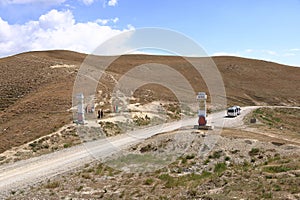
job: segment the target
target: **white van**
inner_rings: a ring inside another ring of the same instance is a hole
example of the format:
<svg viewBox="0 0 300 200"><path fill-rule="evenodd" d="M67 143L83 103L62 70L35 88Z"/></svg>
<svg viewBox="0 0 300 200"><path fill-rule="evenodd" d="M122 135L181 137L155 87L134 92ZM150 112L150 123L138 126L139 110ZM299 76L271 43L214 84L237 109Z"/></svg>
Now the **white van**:
<svg viewBox="0 0 300 200"><path fill-rule="evenodd" d="M237 115L240 115L241 111L241 110L240 106L234 106L232 107L236 107L237 111Z"/></svg>
<svg viewBox="0 0 300 200"><path fill-rule="evenodd" d="M232 117L236 117L238 115L238 111L239 112L237 107L232 107L228 108L227 112L227 116Z"/></svg>

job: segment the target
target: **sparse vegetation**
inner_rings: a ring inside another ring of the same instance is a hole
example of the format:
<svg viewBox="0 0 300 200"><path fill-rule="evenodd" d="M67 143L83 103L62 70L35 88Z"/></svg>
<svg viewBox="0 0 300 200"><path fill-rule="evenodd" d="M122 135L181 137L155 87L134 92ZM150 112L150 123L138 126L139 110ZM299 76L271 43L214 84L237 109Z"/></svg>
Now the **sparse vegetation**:
<svg viewBox="0 0 300 200"><path fill-rule="evenodd" d="M61 184L57 181L50 182L50 180L45 186L45 188L49 189L53 189L59 187L60 185Z"/></svg>
<svg viewBox="0 0 300 200"><path fill-rule="evenodd" d="M173 103L164 105L165 110L166 108L167 114L170 118L170 119L177 120L181 118L181 114L180 116L181 110L179 104L175 103L171 104Z"/></svg>
<svg viewBox="0 0 300 200"><path fill-rule="evenodd" d="M217 163L214 168L214 172L218 174L219 174L225 171L227 167L225 163Z"/></svg>
<svg viewBox="0 0 300 200"><path fill-rule="evenodd" d="M205 165L207 165L210 161L210 159L206 159L203 163Z"/></svg>
<svg viewBox="0 0 300 200"><path fill-rule="evenodd" d="M71 145L72 144L66 143L62 146L65 148L69 148Z"/></svg>
<svg viewBox="0 0 300 200"><path fill-rule="evenodd" d="M267 172L274 173L286 172L292 170L292 169L286 166L279 165L281 166L268 166L263 168L263 170Z"/></svg>
<svg viewBox="0 0 300 200"><path fill-rule="evenodd" d="M85 198L96 199L100 198L109 199L137 199L146 198L153 199L152 193L161 199L231 199L236 198L265 199L269 198L278 199L288 195L295 199L299 199L299 156L292 155L298 149L289 149L294 138L299 138L299 109L261 108L254 111L253 116L263 125L253 124L253 127L258 127L284 137L293 136L284 141L268 141L264 144L269 148L258 147L252 148L249 152L249 145L245 143L226 149L216 147L208 158L201 159L195 154L199 149L192 143L182 157L159 171L145 174L132 173L128 174L120 172L101 163L91 164L78 172L65 175L65 177L56 177L41 186L33 186L23 192L11 191L12 199L38 199L44 195L52 199L81 199ZM69 147L81 142L74 129L70 131L66 130L48 137L39 138L54 132L72 120L68 110L72 107L71 94L78 68L52 69L48 66L59 63L81 65L86 55L65 51L51 51L27 53L2 59L0 63L2 71L0 78L1 91L0 104L1 117L0 122L1 141L0 148L1 152L31 141L24 151L17 150L11 161L35 156ZM233 95L227 98L229 104L253 105L258 103L262 104L277 105L281 104L299 105L298 84L297 69L287 67L272 63L233 57L217 57L213 58L221 72L226 86L226 92ZM179 57L158 57L142 55L122 56L110 67L116 78L133 66L137 66L142 63L162 63L172 67L185 75L196 91L206 91L205 85L201 77L196 77L192 70L187 70L189 64ZM164 107L171 120L180 119L182 112L188 114L189 108L180 108L172 91L153 85L148 85L148 89L143 89L136 92L137 102L150 102L157 100L170 102ZM165 146L145 144L139 151L147 155L134 156L130 154L111 164L117 165L123 162L127 167L131 164L147 162L156 162L156 158L146 153L163 151ZM120 124L102 122L107 137L122 133ZM112 95L107 92L113 88L110 78L97 88L103 92L101 100ZM140 126L147 126L154 118L136 117L134 124ZM232 78L232 74L244 78L245 87L238 87L240 80ZM1 156L0 161L9 162L9 156ZM277 149L284 150L287 154L281 152L275 157ZM108 108L109 98L106 98L104 107ZM277 91L280 87L285 89L283 93ZM267 77L268 84L264 84ZM231 142L238 139L234 137ZM277 73L267 73L271 71ZM235 73L226 73L231 71Z"/></svg>
<svg viewBox="0 0 300 200"><path fill-rule="evenodd" d="M258 148L253 148L249 151L249 155L252 156L258 155L260 151Z"/></svg>
<svg viewBox="0 0 300 200"><path fill-rule="evenodd" d="M208 155L210 156L207 158L212 159L219 159L221 157L222 153L222 151L214 151L212 155Z"/></svg>
<svg viewBox="0 0 300 200"><path fill-rule="evenodd" d="M295 170L299 169L298 165L300 161L298 157L287 157L275 152L265 161L259 162L258 155L267 153L265 149L259 146L248 150L240 150L237 154L234 149L222 150L216 149L203 161L192 152L188 152L180 157L176 161L157 171L144 173L122 173L101 163L91 163L84 166L84 168L70 176L66 182L64 177L52 180L45 184L46 191L41 190L42 193L51 190L47 195L51 195L51 192L59 197L63 196L66 190L73 194L72 197L80 198L83 192L90 198L98 197L110 199L121 198L134 198L149 197L153 194L166 198L178 198L183 196L188 199L199 198L215 198L220 199L233 198L233 194L241 198L247 195L251 199L277 199L282 194L296 195L300 192L298 187L295 187L300 183ZM118 160L128 166L136 162L142 162L151 159L146 153L146 157L141 157L130 154ZM153 147L157 147L159 152L161 145L148 143L135 147L135 150L145 147L148 149ZM215 194L205 194L198 191L207 191L208 188L223 191ZM240 158L242 151L244 154L244 162L238 164L234 162L236 158ZM248 152L254 153L257 160L255 163L251 163L251 157ZM29 195L26 191L24 194L18 193L14 195L17 199L20 195ZM192 169L198 168L203 166L202 170L197 171ZM198 164L205 162L207 165ZM246 143L242 143L246 145L254 145ZM229 159L231 164L226 163ZM292 176L287 173L296 174ZM119 192L115 193L117 187ZM228 197L223 195L226 193Z"/></svg>
<svg viewBox="0 0 300 200"><path fill-rule="evenodd" d="M120 134L122 133L122 131L118 124L111 122L106 121L102 122L101 120L100 124L102 128L102 129L107 137L108 137ZM99 132L98 130L97 132Z"/></svg>
<svg viewBox="0 0 300 200"><path fill-rule="evenodd" d="M200 183L205 179L211 176L211 173L206 171L205 171L201 174L196 174L194 173L181 176L177 177L170 176L169 174L161 174L158 178L163 181L164 181L165 185L165 187L170 188L172 188L180 186L194 185L192 184L196 185Z"/></svg>
<svg viewBox="0 0 300 200"><path fill-rule="evenodd" d="M150 124L150 118L146 116L144 117L142 117L134 116L134 120L133 118L134 123L138 126L145 126Z"/></svg>
<svg viewBox="0 0 300 200"><path fill-rule="evenodd" d="M145 181L145 185L152 185L154 182L155 181L151 178L147 178Z"/></svg>
<svg viewBox="0 0 300 200"><path fill-rule="evenodd" d="M228 157L227 155L224 159L224 161L229 161L230 159L229 155Z"/></svg>
<svg viewBox="0 0 300 200"><path fill-rule="evenodd" d="M76 188L77 193L78 192L82 190L83 188L83 186L81 184L80 186Z"/></svg>
<svg viewBox="0 0 300 200"><path fill-rule="evenodd" d="M299 126L296 125L300 123L300 118L299 109L291 108L258 108L252 112L251 117L257 118L259 121L268 126L268 127L273 129L282 131L299 132L300 130Z"/></svg>
<svg viewBox="0 0 300 200"><path fill-rule="evenodd" d="M27 145L18 147L16 151L17 152L12 155L14 156L9 156L5 157L2 161L0 156L0 164L29 158L49 153L65 148L67 148L77 144L81 143L80 139L76 133L75 127L71 126L66 126L66 128L61 130L62 131L57 133L50 135L52 136L45 136L41 138L39 138L31 142Z"/></svg>
<svg viewBox="0 0 300 200"><path fill-rule="evenodd" d="M89 173L85 173L81 175L83 178L87 179L91 179L91 175Z"/></svg>

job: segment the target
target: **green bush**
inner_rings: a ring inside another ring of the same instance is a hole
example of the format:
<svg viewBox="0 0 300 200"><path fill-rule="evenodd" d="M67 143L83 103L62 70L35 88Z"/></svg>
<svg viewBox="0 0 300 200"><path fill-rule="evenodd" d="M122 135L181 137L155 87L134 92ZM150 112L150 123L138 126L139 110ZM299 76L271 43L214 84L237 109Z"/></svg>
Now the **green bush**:
<svg viewBox="0 0 300 200"><path fill-rule="evenodd" d="M62 146L65 148L68 148L72 145L70 143L66 143Z"/></svg>
<svg viewBox="0 0 300 200"><path fill-rule="evenodd" d="M149 179L146 179L144 184L147 185L153 185L151 184L155 181L151 178L147 178Z"/></svg>
<svg viewBox="0 0 300 200"><path fill-rule="evenodd" d="M228 156L227 155L224 159L225 161L229 161L231 158Z"/></svg>
<svg viewBox="0 0 300 200"><path fill-rule="evenodd" d="M225 163L218 163L215 165L214 172L219 174L226 170L227 167Z"/></svg>
<svg viewBox="0 0 300 200"><path fill-rule="evenodd" d="M253 148L249 151L249 155L252 156L258 155L260 151L258 148Z"/></svg>
<svg viewBox="0 0 300 200"><path fill-rule="evenodd" d="M171 176L168 174L163 174L158 177L158 178L162 180L163 181L165 181L165 187L170 188L177 186L178 186L179 182L178 183L178 178L175 178Z"/></svg>
<svg viewBox="0 0 300 200"><path fill-rule="evenodd" d="M279 165L281 166L270 166L264 167L264 171L266 172L275 173L286 172L292 170L292 169L286 166Z"/></svg>
<svg viewBox="0 0 300 200"><path fill-rule="evenodd" d="M189 155L188 156L187 154L186 159L190 160L188 159L191 159L195 158L195 155L193 154Z"/></svg>
<svg viewBox="0 0 300 200"><path fill-rule="evenodd" d="M205 165L207 165L210 161L210 159L206 159L203 163Z"/></svg>

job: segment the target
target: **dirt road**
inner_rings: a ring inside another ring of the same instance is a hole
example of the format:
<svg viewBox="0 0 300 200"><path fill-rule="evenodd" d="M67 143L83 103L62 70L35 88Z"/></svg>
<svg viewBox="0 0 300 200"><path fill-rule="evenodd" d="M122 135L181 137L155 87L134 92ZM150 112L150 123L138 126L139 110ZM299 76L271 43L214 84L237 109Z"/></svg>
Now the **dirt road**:
<svg viewBox="0 0 300 200"><path fill-rule="evenodd" d="M26 187L48 179L52 177L83 166L87 163L92 162L95 158L102 159L109 156L114 153L129 146L140 142L152 136L160 133L167 132L178 129L182 127L192 126L197 123L197 118L192 118L157 126L151 127L130 132L130 133L99 140L95 141L89 142L53 153L30 159L21 161L7 165L0 166L0 199L10 193L10 191ZM211 114L209 118L209 123L216 127L238 127L243 125L243 117L253 109L258 108L253 106L253 107L243 107L241 115L235 118L226 118L226 111L223 111Z"/></svg>

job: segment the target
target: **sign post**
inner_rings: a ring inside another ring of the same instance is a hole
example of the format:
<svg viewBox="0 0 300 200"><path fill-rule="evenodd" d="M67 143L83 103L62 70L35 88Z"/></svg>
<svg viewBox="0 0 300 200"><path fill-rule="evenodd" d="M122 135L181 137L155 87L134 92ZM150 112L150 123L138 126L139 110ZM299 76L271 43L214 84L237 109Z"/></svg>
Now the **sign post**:
<svg viewBox="0 0 300 200"><path fill-rule="evenodd" d="M84 124L85 117L84 115L85 111L84 106L84 96L81 92L79 95L78 93L76 97L78 102L77 107L77 123L80 124Z"/></svg>
<svg viewBox="0 0 300 200"><path fill-rule="evenodd" d="M212 126L207 126L207 108L206 104L207 96L205 92L199 92L197 96L197 99L199 103L198 118L198 129L202 129L211 130L212 128Z"/></svg>

